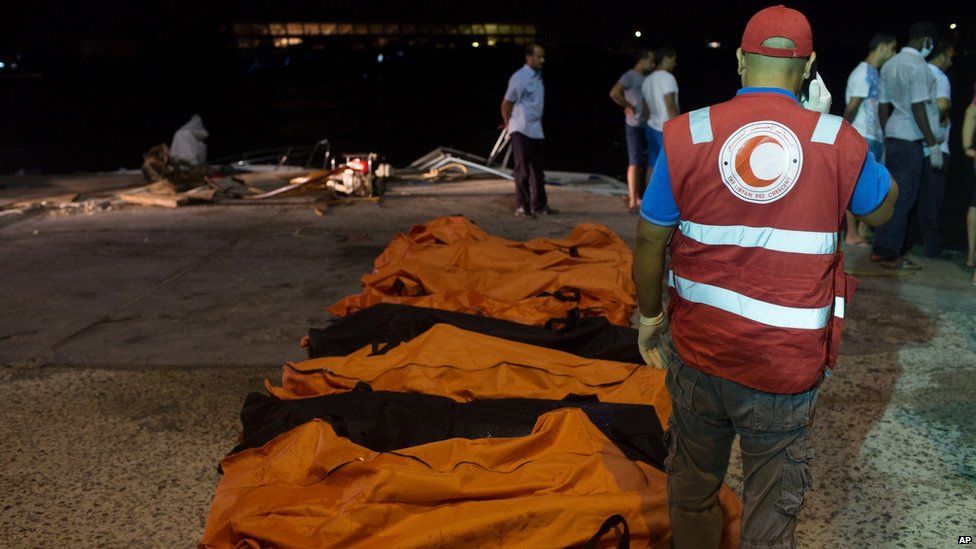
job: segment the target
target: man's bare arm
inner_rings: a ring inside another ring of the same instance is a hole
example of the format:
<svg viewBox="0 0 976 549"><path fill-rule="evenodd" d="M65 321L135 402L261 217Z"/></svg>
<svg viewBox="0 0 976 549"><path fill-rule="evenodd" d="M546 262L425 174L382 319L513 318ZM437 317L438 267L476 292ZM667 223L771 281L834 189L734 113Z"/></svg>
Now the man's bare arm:
<svg viewBox="0 0 976 549"><path fill-rule="evenodd" d="M852 97L845 110L843 117L847 122L852 124L857 115L860 106L864 98L860 97Z"/></svg>
<svg viewBox="0 0 976 549"><path fill-rule="evenodd" d="M929 123L927 114L925 108L924 102L912 103L912 112L915 121L922 133L926 143L930 148L938 144L938 142L932 129Z"/></svg>
<svg viewBox="0 0 976 549"><path fill-rule="evenodd" d="M636 252L634 260L634 274L639 308L642 315L649 318L657 316L662 310L662 282L664 273L666 245L675 227L666 227L655 225L641 218L638 222L636 244Z"/></svg>
<svg viewBox="0 0 976 549"><path fill-rule="evenodd" d="M636 106L629 103L624 95L624 90L619 81L610 89L609 95L612 101L622 108L634 110Z"/></svg>
<svg viewBox="0 0 976 549"><path fill-rule="evenodd" d="M501 107L501 113L503 121L505 127L507 127L510 119L514 103L507 100L503 100Z"/></svg>
<svg viewBox="0 0 976 549"><path fill-rule="evenodd" d="M951 104L950 99L942 97L936 99L936 103L939 110L940 116L940 122L944 123L949 117L949 111Z"/></svg>
<svg viewBox="0 0 976 549"><path fill-rule="evenodd" d="M976 132L976 104L970 104L967 108L964 115L962 130L962 140L963 148L968 156L972 157L976 157L976 150L974 150L974 132Z"/></svg>
<svg viewBox="0 0 976 549"><path fill-rule="evenodd" d="M668 116L668 120L675 118L680 114L678 105L675 98L676 94L672 93L664 95L664 102L667 110Z"/></svg>
<svg viewBox="0 0 976 549"><path fill-rule="evenodd" d="M884 131L891 113L891 105L887 103L879 103L878 110L879 119L882 131Z"/></svg>
<svg viewBox="0 0 976 549"><path fill-rule="evenodd" d="M873 227L876 227L886 223L893 213L894 207L898 197L899 191L897 183L892 177L890 188L886 196L881 205L872 212L862 216L857 216L857 219Z"/></svg>

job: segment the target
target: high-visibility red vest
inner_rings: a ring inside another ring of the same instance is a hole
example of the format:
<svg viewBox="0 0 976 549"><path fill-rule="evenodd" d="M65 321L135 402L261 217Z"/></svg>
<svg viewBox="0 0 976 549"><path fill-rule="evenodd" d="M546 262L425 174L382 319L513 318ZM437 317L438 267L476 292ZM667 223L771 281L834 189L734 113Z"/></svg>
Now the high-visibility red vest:
<svg viewBox="0 0 976 549"><path fill-rule="evenodd" d="M797 393L810 389L836 360L845 307L858 282L844 273L842 249L837 235L866 157L867 146L863 138L840 117L804 110L791 97L775 92L744 93L729 101L682 115L664 125L664 143L674 197L682 217L670 245L672 264L669 280L671 300L668 307L673 341L684 362L705 372L766 392Z"/></svg>

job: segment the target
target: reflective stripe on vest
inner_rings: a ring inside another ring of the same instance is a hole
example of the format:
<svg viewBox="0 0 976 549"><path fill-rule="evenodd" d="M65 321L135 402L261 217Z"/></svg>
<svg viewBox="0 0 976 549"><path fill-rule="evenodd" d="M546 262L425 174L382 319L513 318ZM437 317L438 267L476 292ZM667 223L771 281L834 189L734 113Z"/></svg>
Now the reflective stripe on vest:
<svg viewBox="0 0 976 549"><path fill-rule="evenodd" d="M822 232L787 230L768 227L726 226L705 225L681 219L679 229L683 235L700 243L710 245L732 245L744 247L757 247L775 251L805 254L832 254L836 252L838 239L837 232Z"/></svg>
<svg viewBox="0 0 976 549"><path fill-rule="evenodd" d="M710 106L695 110L689 113L689 117L690 131L693 144L707 143L712 141L713 137L710 119Z"/></svg>
<svg viewBox="0 0 976 549"><path fill-rule="evenodd" d="M828 144L833 145L835 142L842 125L843 118L839 116L823 113L820 117L811 138L811 142Z"/></svg>
<svg viewBox="0 0 976 549"><path fill-rule="evenodd" d="M721 287L697 282L676 276L671 270L669 284L674 287L679 297L687 301L711 306L756 322L779 328L800 329L821 329L826 328L832 309L837 310L836 304L818 308L802 308L782 306L755 299ZM843 315L843 305L839 309Z"/></svg>

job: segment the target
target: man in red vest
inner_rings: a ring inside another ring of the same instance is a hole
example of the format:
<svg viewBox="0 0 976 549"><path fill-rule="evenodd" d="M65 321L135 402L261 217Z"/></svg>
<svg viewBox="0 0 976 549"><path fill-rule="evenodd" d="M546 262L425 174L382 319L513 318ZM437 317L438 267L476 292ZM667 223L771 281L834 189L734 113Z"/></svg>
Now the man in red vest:
<svg viewBox="0 0 976 549"><path fill-rule="evenodd" d="M639 346L646 359L660 338L662 358L669 363L666 381L673 403L666 463L673 547L701 549L719 546L723 513L717 501L735 435L739 435L743 459L745 496L740 538L742 548L793 548L797 513L812 482L810 463L814 452L807 435L821 382L836 358L846 302L857 282L845 274L838 236L848 208L867 225L876 226L890 218L898 185L870 153L864 139L840 117L803 108L796 98L815 60L811 27L802 13L778 5L759 12L748 22L737 57L743 87L732 100L681 115L664 125L664 145L643 200L637 238L635 272L641 316ZM829 111L829 95L817 76L803 105ZM669 238L671 258L667 315L662 309L662 281Z"/></svg>

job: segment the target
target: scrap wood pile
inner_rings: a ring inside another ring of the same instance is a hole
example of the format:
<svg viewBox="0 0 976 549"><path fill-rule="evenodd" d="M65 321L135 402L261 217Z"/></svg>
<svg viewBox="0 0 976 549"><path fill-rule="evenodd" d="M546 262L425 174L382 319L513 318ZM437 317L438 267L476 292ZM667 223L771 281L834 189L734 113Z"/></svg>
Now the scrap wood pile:
<svg viewBox="0 0 976 549"><path fill-rule="evenodd" d="M276 200L301 198L307 201L329 201L352 198L369 198L382 193L385 179L391 174L389 166L378 162L376 153L350 155L343 164L327 169L300 168L284 165L262 167L261 171L241 171L237 165L218 165L192 164L171 154L169 147L165 143L153 147L143 155L142 173L151 184L138 188L125 190L119 195L122 201L135 204L175 208L194 202L210 202L261 201L268 203Z"/></svg>
<svg viewBox="0 0 976 549"><path fill-rule="evenodd" d="M464 218L446 218L419 225L396 237L376 262L377 271L395 267L404 288L437 296L437 301L414 303L392 298L360 303L323 329L312 328L302 342L310 359L284 365L280 383L265 382L267 392L248 395L241 413L243 432L238 444L221 462L222 473L200 545L204 547L375 547L583 546L600 547L666 547L670 541L664 461L667 452L663 428L671 412L663 371L643 365L636 347L636 330L599 312L630 313L634 303L629 251L609 229L596 225L579 225L566 239L511 242L489 235ZM727 486L719 494L725 517L722 547L736 547L741 503ZM472 308L460 283L469 280L469 292L504 305ZM537 295L579 290L578 301L548 303ZM537 281L527 285L511 275L526 267ZM510 313L535 308L553 317L541 322L539 312L522 318ZM437 268L455 277L429 278Z"/></svg>
<svg viewBox="0 0 976 549"><path fill-rule="evenodd" d="M227 203L248 201L270 203L275 200L300 198L305 202L321 201L326 202L345 195L337 193L333 178L338 169L313 171L288 169L279 171L224 174L220 171L204 172L197 178L179 180L161 179L143 187L128 189L120 194L120 198L127 203L175 208L195 202L214 202ZM354 193L360 188L350 188Z"/></svg>

